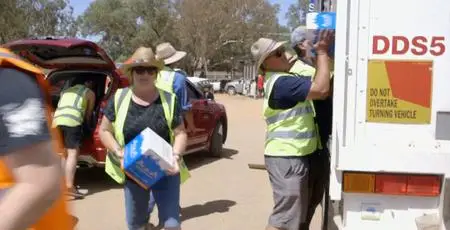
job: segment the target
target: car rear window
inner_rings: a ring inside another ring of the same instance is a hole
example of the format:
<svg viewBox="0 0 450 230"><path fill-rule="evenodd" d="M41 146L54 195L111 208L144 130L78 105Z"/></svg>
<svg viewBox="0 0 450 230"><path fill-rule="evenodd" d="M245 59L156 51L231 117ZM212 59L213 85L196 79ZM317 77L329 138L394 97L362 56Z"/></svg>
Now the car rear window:
<svg viewBox="0 0 450 230"><path fill-rule="evenodd" d="M46 61L58 58L73 57L87 57L101 59L96 50L90 47L84 46L65 48L66 47L45 46L39 45L41 46L35 46L27 47L27 51L31 52L34 55Z"/></svg>

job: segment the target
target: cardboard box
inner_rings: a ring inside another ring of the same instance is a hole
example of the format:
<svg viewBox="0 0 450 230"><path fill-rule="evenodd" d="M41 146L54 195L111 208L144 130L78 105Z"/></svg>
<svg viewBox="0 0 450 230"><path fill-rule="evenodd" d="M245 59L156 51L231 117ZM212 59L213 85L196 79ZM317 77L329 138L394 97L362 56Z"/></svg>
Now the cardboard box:
<svg viewBox="0 0 450 230"><path fill-rule="evenodd" d="M336 26L336 12L311 12L307 13L306 20L305 38L310 41L314 44L318 41L320 32L322 30L335 30ZM328 53L329 57L334 58L334 52L335 46L334 41L329 45ZM312 56L316 56L316 52L314 48L310 51L312 52Z"/></svg>
<svg viewBox="0 0 450 230"><path fill-rule="evenodd" d="M336 26L336 13L334 12L311 12L307 14L306 21L306 28L309 30L322 30L324 29L335 30Z"/></svg>
<svg viewBox="0 0 450 230"><path fill-rule="evenodd" d="M126 174L144 188L148 189L166 175L165 170L169 169L173 167L173 157L172 146L152 130L150 128L146 128L137 136L125 146L124 153L124 169Z"/></svg>

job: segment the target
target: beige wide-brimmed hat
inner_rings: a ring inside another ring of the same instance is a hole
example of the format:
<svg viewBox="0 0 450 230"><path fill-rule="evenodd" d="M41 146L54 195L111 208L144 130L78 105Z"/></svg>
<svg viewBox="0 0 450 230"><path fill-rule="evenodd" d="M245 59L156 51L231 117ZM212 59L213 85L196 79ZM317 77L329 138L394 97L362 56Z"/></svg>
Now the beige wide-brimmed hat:
<svg viewBox="0 0 450 230"><path fill-rule="evenodd" d="M142 66L145 67L155 67L159 69L162 69L164 65L163 61L156 58L154 54L152 49L148 47L139 47L128 60L124 62L124 63L121 67L122 71L128 76L131 75L130 70L134 67Z"/></svg>
<svg viewBox="0 0 450 230"><path fill-rule="evenodd" d="M156 51L156 57L159 59L163 60L165 65L168 65L177 62L186 56L187 53L183 51L177 51L170 43L166 42L158 45L157 44Z"/></svg>
<svg viewBox="0 0 450 230"><path fill-rule="evenodd" d="M284 41L278 42L274 40L267 38L259 38L251 47L251 51L252 55L257 63L256 67L258 68L256 69L260 69L261 65L268 56L274 51L281 47L288 42Z"/></svg>

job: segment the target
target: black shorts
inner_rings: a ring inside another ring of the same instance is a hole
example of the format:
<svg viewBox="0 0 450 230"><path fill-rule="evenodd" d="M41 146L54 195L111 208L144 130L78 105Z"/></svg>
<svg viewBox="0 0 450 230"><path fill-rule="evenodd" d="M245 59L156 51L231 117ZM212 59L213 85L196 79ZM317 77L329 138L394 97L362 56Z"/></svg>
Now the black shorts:
<svg viewBox="0 0 450 230"><path fill-rule="evenodd" d="M83 137L83 131L82 126L71 127L65 126L58 126L59 130L60 129L63 136L65 149L66 148L73 149L78 148L81 146Z"/></svg>

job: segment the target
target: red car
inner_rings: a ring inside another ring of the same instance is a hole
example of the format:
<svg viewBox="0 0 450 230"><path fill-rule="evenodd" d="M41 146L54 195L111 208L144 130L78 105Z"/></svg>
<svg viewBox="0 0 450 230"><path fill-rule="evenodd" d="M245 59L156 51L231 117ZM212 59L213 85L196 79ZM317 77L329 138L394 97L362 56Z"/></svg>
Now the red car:
<svg viewBox="0 0 450 230"><path fill-rule="evenodd" d="M128 87L128 79L117 69L115 64L102 49L93 42L79 39L68 39L45 38L41 39L34 39L20 40L2 45L45 70L48 81L52 84L53 104L56 108L62 90L68 88L77 77L89 77L95 81L96 105L93 116L96 123L91 126L96 128L91 137L87 137L84 141L79 159L79 165L88 167L97 166L103 166L107 150L101 143L98 134L99 125L102 115L102 109L118 88ZM194 115L194 122L199 131L188 132L188 145L186 154L206 150L211 156L219 157L227 136L227 118L226 111L223 105L207 99L202 94L191 82L187 81L188 93Z"/></svg>

